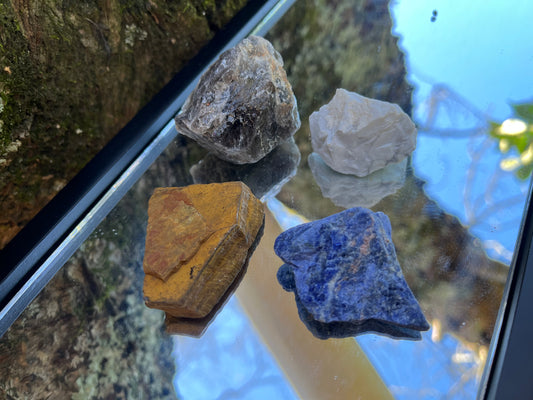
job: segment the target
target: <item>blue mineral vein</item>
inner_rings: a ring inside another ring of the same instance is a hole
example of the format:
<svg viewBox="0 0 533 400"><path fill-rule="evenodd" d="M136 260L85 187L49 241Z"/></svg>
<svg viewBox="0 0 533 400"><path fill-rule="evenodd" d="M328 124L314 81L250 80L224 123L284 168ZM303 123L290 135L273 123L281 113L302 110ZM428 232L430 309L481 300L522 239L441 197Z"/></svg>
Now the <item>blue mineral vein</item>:
<svg viewBox="0 0 533 400"><path fill-rule="evenodd" d="M278 280L285 290L294 292L300 318L313 333L320 338L353 336L363 333L372 332L396 338L421 339L420 331L428 330L429 326L414 296L403 277L391 236L391 225L387 216L380 212L375 213L365 208L356 207L322 219L294 227L279 235L274 246L275 253L286 263L278 270Z"/></svg>

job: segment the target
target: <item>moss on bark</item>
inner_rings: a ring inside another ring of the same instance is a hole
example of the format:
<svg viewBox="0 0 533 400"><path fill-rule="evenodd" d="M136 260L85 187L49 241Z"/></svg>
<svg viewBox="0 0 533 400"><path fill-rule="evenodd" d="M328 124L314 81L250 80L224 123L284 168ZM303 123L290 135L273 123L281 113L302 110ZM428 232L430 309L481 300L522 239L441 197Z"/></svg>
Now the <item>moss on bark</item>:
<svg viewBox="0 0 533 400"><path fill-rule="evenodd" d="M0 184L0 249L4 246L136 113L245 4L245 0L182 0L174 1L152 0L95 0L82 2L66 0L11 0L0 3Z"/></svg>

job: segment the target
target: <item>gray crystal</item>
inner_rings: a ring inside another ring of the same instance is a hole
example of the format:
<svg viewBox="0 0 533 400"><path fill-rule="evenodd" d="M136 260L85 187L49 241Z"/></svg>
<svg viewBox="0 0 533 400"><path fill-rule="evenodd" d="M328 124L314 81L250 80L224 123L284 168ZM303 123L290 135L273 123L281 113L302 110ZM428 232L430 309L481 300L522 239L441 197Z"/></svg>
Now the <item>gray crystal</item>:
<svg viewBox="0 0 533 400"><path fill-rule="evenodd" d="M315 179L321 190L323 196L332 200L335 205L345 208L350 208L358 206L369 208L376 204L385 197L394 193L404 185L405 181L407 162L407 158L397 163L390 164L383 168L372 173L365 177L358 177L354 175L341 174L335 171L328 166L317 153L311 153L308 158L308 163Z"/></svg>
<svg viewBox="0 0 533 400"><path fill-rule="evenodd" d="M191 138L223 159L237 164L254 163L261 159L280 143L293 135L300 126L300 121L295 98L285 72L281 56L266 39L251 35L233 48L226 51L219 58L202 76L198 85L186 101L175 121L179 132Z"/></svg>
<svg viewBox="0 0 533 400"><path fill-rule="evenodd" d="M319 154L327 165L337 172L363 177L392 163L399 162L409 155L416 147L416 128L408 115L404 113L398 105L365 97L358 94L341 89L337 89L333 99L309 117L312 145L315 152Z"/></svg>
<svg viewBox="0 0 533 400"><path fill-rule="evenodd" d="M284 184L287 182L295 175L301 156L293 136L278 146L258 162L253 164L237 165L220 159L213 154L209 154L196 164L191 167L190 172L195 183L211 183L233 181L241 181L247 185L255 196L263 200L278 194Z"/></svg>
<svg viewBox="0 0 533 400"><path fill-rule="evenodd" d="M294 227L282 233L275 241L274 250L285 263L278 272L278 279L284 289L294 292L301 319L318 338L350 336L371 331L395 338L420 339L419 331L428 330L429 326L414 296L404 279L391 238L391 226L388 217L381 212L375 213L368 209L356 207L323 219Z"/></svg>

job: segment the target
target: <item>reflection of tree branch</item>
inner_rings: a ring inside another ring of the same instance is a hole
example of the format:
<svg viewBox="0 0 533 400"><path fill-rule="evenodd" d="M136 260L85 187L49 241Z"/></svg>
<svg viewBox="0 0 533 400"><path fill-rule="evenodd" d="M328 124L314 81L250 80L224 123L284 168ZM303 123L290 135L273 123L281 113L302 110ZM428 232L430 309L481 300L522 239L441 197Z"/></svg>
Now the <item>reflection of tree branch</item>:
<svg viewBox="0 0 533 400"><path fill-rule="evenodd" d="M218 400L245 399L250 397L248 391L253 390L257 390L262 387L271 386L275 386L279 385L280 378L273 376L266 376L268 377L255 378L251 378L244 384L238 388L234 389L232 388L227 390L220 394Z"/></svg>
<svg viewBox="0 0 533 400"><path fill-rule="evenodd" d="M475 364L471 367L466 369L466 370L461 376L459 381L454 383L452 387L450 388L448 392L442 399L454 399L459 394L464 394L465 386L470 383L474 379L475 379L478 374L479 369L477 364ZM452 367L456 368L456 364Z"/></svg>
<svg viewBox="0 0 533 400"><path fill-rule="evenodd" d="M498 202L491 205L481 212L477 214L471 223L471 226L476 225L482 222L486 218L487 218L492 214L499 210L504 209L511 206L521 204L524 202L524 194L519 194Z"/></svg>
<svg viewBox="0 0 533 400"><path fill-rule="evenodd" d="M488 126L489 117L477 109L467 100L444 84L433 84L432 88L427 100L428 112L425 123L418 123L421 131L431 131L432 135L448 136L455 132L454 136L458 136L457 132L462 135L467 136L474 130ZM443 109L453 115L462 109L475 118L480 123L476 127L469 129L461 129L439 130L435 129L436 117L439 109ZM415 75L419 79L419 73Z"/></svg>
<svg viewBox="0 0 533 400"><path fill-rule="evenodd" d="M472 162L466 173L466 180L464 190L464 194L463 198L467 222L470 226L476 218L475 215L475 210L478 208L472 206L472 203L476 203L476 199L471 199L474 201L469 201L472 197L471 192L474 186L475 177L478 176L478 170L482 157L487 151L491 146L491 141L486 139L482 141L481 148L477 150L470 148L469 152L472 159Z"/></svg>
<svg viewBox="0 0 533 400"><path fill-rule="evenodd" d="M478 127L465 129L439 129L431 128L427 126L422 127L418 126L418 134L424 134L428 136L434 136L452 138L458 138L471 136L474 133L480 129Z"/></svg>

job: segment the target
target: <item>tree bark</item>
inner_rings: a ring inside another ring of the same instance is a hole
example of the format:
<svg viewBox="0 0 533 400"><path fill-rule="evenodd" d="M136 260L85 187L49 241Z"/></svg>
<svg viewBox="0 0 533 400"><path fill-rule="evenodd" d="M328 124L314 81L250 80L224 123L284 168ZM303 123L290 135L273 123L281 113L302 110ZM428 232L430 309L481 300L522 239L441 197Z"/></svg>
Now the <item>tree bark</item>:
<svg viewBox="0 0 533 400"><path fill-rule="evenodd" d="M246 0L130 0L126 1L112 0L71 1L55 0L1 0L0 5L0 210L0 249L123 127L218 30L245 4Z"/></svg>

